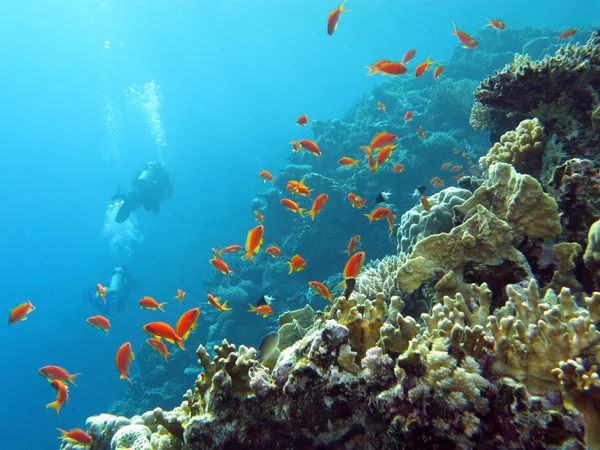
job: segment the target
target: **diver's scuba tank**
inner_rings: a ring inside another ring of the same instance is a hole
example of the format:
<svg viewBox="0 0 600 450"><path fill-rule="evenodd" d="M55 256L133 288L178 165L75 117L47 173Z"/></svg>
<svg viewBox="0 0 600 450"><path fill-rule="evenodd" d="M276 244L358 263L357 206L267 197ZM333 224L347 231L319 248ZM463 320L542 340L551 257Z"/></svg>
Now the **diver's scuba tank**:
<svg viewBox="0 0 600 450"><path fill-rule="evenodd" d="M113 292L116 293L121 294L126 283L126 276L124 268L120 267L113 269L109 282L109 292Z"/></svg>
<svg viewBox="0 0 600 450"><path fill-rule="evenodd" d="M142 170L137 178L133 183L136 188L141 189L145 186L156 181L157 174L160 168L159 164L155 162L149 162Z"/></svg>

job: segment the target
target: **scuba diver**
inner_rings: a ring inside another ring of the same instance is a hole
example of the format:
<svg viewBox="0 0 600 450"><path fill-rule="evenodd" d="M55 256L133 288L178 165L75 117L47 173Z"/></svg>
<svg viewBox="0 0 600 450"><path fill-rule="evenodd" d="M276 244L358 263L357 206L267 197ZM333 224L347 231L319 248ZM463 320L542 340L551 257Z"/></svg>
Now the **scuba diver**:
<svg viewBox="0 0 600 450"><path fill-rule="evenodd" d="M145 166L135 175L132 181L132 185L133 189L129 192L119 191L110 200L123 200L115 219L116 223L122 223L126 221L131 213L142 206L148 211L159 213L160 203L170 197L173 192L173 180L172 175L157 162L150 162Z"/></svg>
<svg viewBox="0 0 600 450"><path fill-rule="evenodd" d="M104 302L97 294L97 289L87 289L83 292L84 300L88 303L92 304L98 308L102 314L112 314L121 312L129 301L130 289L138 284L131 275L131 271L124 266L116 266L110 273L108 277L103 283L99 283L104 287Z"/></svg>

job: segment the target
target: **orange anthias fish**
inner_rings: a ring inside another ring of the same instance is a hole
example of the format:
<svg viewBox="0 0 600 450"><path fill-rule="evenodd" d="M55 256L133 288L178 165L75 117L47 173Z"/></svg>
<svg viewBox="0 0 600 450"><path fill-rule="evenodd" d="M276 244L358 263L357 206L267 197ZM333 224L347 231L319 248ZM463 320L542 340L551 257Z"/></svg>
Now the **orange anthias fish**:
<svg viewBox="0 0 600 450"><path fill-rule="evenodd" d="M376 173L378 168L376 161L372 154L373 153L367 153L367 155L366 157L368 161L369 168L372 173Z"/></svg>
<svg viewBox="0 0 600 450"><path fill-rule="evenodd" d="M253 254L259 254L261 244L263 243L264 235L264 225L259 225L252 229L248 231L245 246L246 254L242 255L241 259L248 258L254 262Z"/></svg>
<svg viewBox="0 0 600 450"><path fill-rule="evenodd" d="M370 154L373 150L378 148L383 147L394 142L399 138L395 135L384 131L383 132L379 132L375 134L368 146L361 146L360 148L368 154Z"/></svg>
<svg viewBox="0 0 600 450"><path fill-rule="evenodd" d="M186 295L186 292L182 291L181 289L177 289L177 295L173 297L173 299L177 299L179 302L181 304L183 300L185 295Z"/></svg>
<svg viewBox="0 0 600 450"><path fill-rule="evenodd" d="M108 293L108 289L107 287L103 287L100 283L97 283L96 286L97 291L96 292L95 296L98 297L99 297L104 301L102 302L106 303L105 294Z"/></svg>
<svg viewBox="0 0 600 450"><path fill-rule="evenodd" d="M76 442L82 445L87 446L91 445L94 441L92 437L79 428L71 429L70 431L66 431L58 428L57 429L61 434L58 439L68 439L72 441Z"/></svg>
<svg viewBox="0 0 600 450"><path fill-rule="evenodd" d="M378 61L371 65L365 66L369 70L367 74L367 76L373 75L379 71L378 67L383 64L391 62L390 60L378 60Z"/></svg>
<svg viewBox="0 0 600 450"><path fill-rule="evenodd" d="M26 320L28 314L35 310L35 308L32 304L30 300L20 304L11 310L10 309L9 315L8 324L11 325L17 322Z"/></svg>
<svg viewBox="0 0 600 450"><path fill-rule="evenodd" d="M390 156L391 156L392 151L398 146L396 145L388 145L381 149L377 155L376 163L377 167L381 166L383 164L388 161Z"/></svg>
<svg viewBox="0 0 600 450"><path fill-rule="evenodd" d="M407 51L402 61L403 64L406 64L412 60L416 54L416 50L414 49L410 49L412 50Z"/></svg>
<svg viewBox="0 0 600 450"><path fill-rule="evenodd" d="M96 315L86 319L86 322L93 326L95 328L99 330L105 331L107 334L110 328L110 323L108 319L100 315Z"/></svg>
<svg viewBox="0 0 600 450"><path fill-rule="evenodd" d="M418 130L417 131L419 137L421 141L425 140L427 137L426 133L425 132L422 127L423 126L419 126Z"/></svg>
<svg viewBox="0 0 600 450"><path fill-rule="evenodd" d="M390 76L394 76L406 74L408 70L405 65L399 62L394 62L390 61L379 64L373 71L373 74L378 72L390 75ZM369 67L370 71L372 69Z"/></svg>
<svg viewBox="0 0 600 450"><path fill-rule="evenodd" d="M488 26L489 26L495 29L496 30L503 30L505 29L505 25L503 21L501 20L492 20L488 18L488 24L485 25Z"/></svg>
<svg viewBox="0 0 600 450"><path fill-rule="evenodd" d="M454 154L458 154L459 152L458 148L456 146L454 149L453 147L453 152Z"/></svg>
<svg viewBox="0 0 600 450"><path fill-rule="evenodd" d="M463 44L463 48L473 49L478 48L477 42L466 33L459 31L455 23L453 22L452 21L454 28L454 32L450 33L458 37L459 42Z"/></svg>
<svg viewBox="0 0 600 450"><path fill-rule="evenodd" d="M300 144L297 141L293 140L289 143L292 145L292 151L295 152L299 151L301 148Z"/></svg>
<svg viewBox="0 0 600 450"><path fill-rule="evenodd" d="M463 166L461 165L457 165L452 167L451 166L450 171L455 172L459 171L463 169Z"/></svg>
<svg viewBox="0 0 600 450"><path fill-rule="evenodd" d="M327 202L328 198L328 194L320 194L314 201L312 207L306 214L310 215L313 222L315 219L315 217L317 213L321 212Z"/></svg>
<svg viewBox="0 0 600 450"><path fill-rule="evenodd" d="M286 264L288 264L290 268L289 273L290 274L294 271L301 271L305 269L306 263L304 259L297 254L291 258L291 260Z"/></svg>
<svg viewBox="0 0 600 450"><path fill-rule="evenodd" d="M350 257L345 267L343 272L343 276L344 280L348 278L356 278L362 269L365 259L365 252L362 251L357 253Z"/></svg>
<svg viewBox="0 0 600 450"><path fill-rule="evenodd" d="M227 301L225 301L222 305L219 301L219 297L214 297L213 295L209 293L208 296L208 303L215 307L217 309L221 311L228 311L232 309L226 306L227 305Z"/></svg>
<svg viewBox="0 0 600 450"><path fill-rule="evenodd" d="M161 338L165 339L168 343L176 343L182 350L186 350L182 338L178 335L177 335L171 326L163 322L153 322L147 324L142 327L143 331L149 334L158 339Z"/></svg>
<svg viewBox="0 0 600 450"><path fill-rule="evenodd" d="M405 166L401 163L397 163L392 169L393 173L395 173L402 172Z"/></svg>
<svg viewBox="0 0 600 450"><path fill-rule="evenodd" d="M436 67L433 73L433 78L437 80L438 79L440 78L444 71L444 66L440 66L442 65Z"/></svg>
<svg viewBox="0 0 600 450"><path fill-rule="evenodd" d="M64 369L58 366L44 366L38 370L38 373L44 377L49 381L56 380L67 381L74 386L76 386L74 381L75 377L81 375L80 373L74 374L70 374Z"/></svg>
<svg viewBox="0 0 600 450"><path fill-rule="evenodd" d="M296 194L310 198L310 195L313 190L308 188L304 183L304 177L299 181L293 180L289 180L286 187L288 191L293 194Z"/></svg>
<svg viewBox="0 0 600 450"><path fill-rule="evenodd" d="M279 248L278 247L273 245L273 246L268 247L264 252L276 258L279 257L281 252Z"/></svg>
<svg viewBox="0 0 600 450"><path fill-rule="evenodd" d="M412 111L410 111L410 110L406 112L404 116L405 125L410 121L411 121L414 115Z"/></svg>
<svg viewBox="0 0 600 450"><path fill-rule="evenodd" d="M323 297L329 301L332 302L333 296L329 291L327 287L322 283L317 281L311 281L307 284L312 288L314 292Z"/></svg>
<svg viewBox="0 0 600 450"><path fill-rule="evenodd" d="M251 304L249 304L250 308L252 308L247 311L250 312L254 312L259 315L262 315L263 318L266 318L273 314L273 311L269 304L264 304L256 307Z"/></svg>
<svg viewBox="0 0 600 450"><path fill-rule="evenodd" d="M364 199L357 195L352 192L350 192L347 196L353 208L355 208L359 209L365 207L366 201L366 199Z"/></svg>
<svg viewBox="0 0 600 450"><path fill-rule="evenodd" d="M449 168L452 164L452 162L447 162L443 164L442 163L441 169L444 170Z"/></svg>
<svg viewBox="0 0 600 450"><path fill-rule="evenodd" d="M159 310L163 312L165 312L163 308L163 305L167 304L167 302L160 303L160 304L153 298L146 296L144 297L138 301L138 305L143 309L152 310Z"/></svg>
<svg viewBox="0 0 600 450"><path fill-rule="evenodd" d="M436 62L431 60L431 55L429 55L426 61L418 65L415 70L415 77L417 78L423 75L427 70L429 66Z"/></svg>
<svg viewBox="0 0 600 450"><path fill-rule="evenodd" d="M165 361L168 362L168 357L173 355L171 354L173 353L168 352L166 345L161 341L157 339L153 338L148 338L146 341L151 348L164 357Z"/></svg>
<svg viewBox="0 0 600 450"><path fill-rule="evenodd" d="M233 272L229 269L227 264L223 261L219 259L210 259L210 264L216 269L225 275L228 276Z"/></svg>
<svg viewBox="0 0 600 450"><path fill-rule="evenodd" d="M390 231L390 236L393 236L394 232L394 219L397 217L392 214L389 214L386 219L387 219L388 224Z"/></svg>
<svg viewBox="0 0 600 450"><path fill-rule="evenodd" d="M431 212L431 207L429 202L426 196L421 196L420 199L423 209L429 213Z"/></svg>
<svg viewBox="0 0 600 450"><path fill-rule="evenodd" d="M280 200L280 203L287 209L293 212L298 213L301 217L303 214L304 208L300 208L298 204L295 202L289 199L283 198L285 199Z"/></svg>
<svg viewBox="0 0 600 450"><path fill-rule="evenodd" d="M257 210L254 211L254 212L256 220L259 222L263 222L264 220L264 216L260 214L261 213Z"/></svg>
<svg viewBox="0 0 600 450"><path fill-rule="evenodd" d="M222 260L222 256L219 250L218 250L214 248L211 249L214 257L214 259Z"/></svg>
<svg viewBox="0 0 600 450"><path fill-rule="evenodd" d="M239 252L242 248L241 246L236 244L232 244L223 248L221 248L221 252L228 254L234 254Z"/></svg>
<svg viewBox="0 0 600 450"><path fill-rule="evenodd" d="M572 37L572 36L578 32L578 30L576 29L569 29L558 36L557 39L558 41Z"/></svg>
<svg viewBox="0 0 600 450"><path fill-rule="evenodd" d="M262 181L265 183L268 181L272 183L273 183L273 177L271 173L265 170L263 170L259 173L259 177L264 180Z"/></svg>
<svg viewBox="0 0 600 450"><path fill-rule="evenodd" d="M375 219L375 221L380 220L385 218L389 215L392 215L392 211L388 208L384 207L379 207L374 210L371 214L365 214L369 219L370 223L372 223Z"/></svg>
<svg viewBox="0 0 600 450"><path fill-rule="evenodd" d="M55 388L57 392L55 401L47 404L45 408L51 408L55 410L57 414L58 414L62 405L68 403L68 394L69 392L68 387L65 383L60 380L54 380L49 384Z"/></svg>
<svg viewBox="0 0 600 450"><path fill-rule="evenodd" d="M186 312L181 315L176 325L175 329L175 333L183 339L187 340L191 331L195 330L197 320L200 314L200 308L194 308Z"/></svg>
<svg viewBox="0 0 600 450"><path fill-rule="evenodd" d="M308 123L308 116L304 114L299 116L296 122L298 126L306 126Z"/></svg>
<svg viewBox="0 0 600 450"><path fill-rule="evenodd" d="M467 175L463 172L460 173L452 177L451 178L452 181L457 181L461 179L463 177Z"/></svg>
<svg viewBox="0 0 600 450"><path fill-rule="evenodd" d="M331 36L337 28L337 24L339 19L340 14L344 12L348 12L349 10L344 9L344 3L348 0L343 0L337 8L330 12L327 18L327 34Z"/></svg>
<svg viewBox="0 0 600 450"><path fill-rule="evenodd" d="M120 379L126 379L132 387L133 384L129 377L129 368L131 361L133 361L135 357L132 351L130 342L126 342L117 351L115 360L116 366L120 374Z"/></svg>
<svg viewBox="0 0 600 450"><path fill-rule="evenodd" d="M321 156L321 152L318 146L314 141L308 140L300 140L299 142L300 146L306 150L308 152L315 155L315 156L319 157Z"/></svg>
<svg viewBox="0 0 600 450"><path fill-rule="evenodd" d="M338 160L338 164L339 164L343 166L358 166L359 164L359 160L357 160L347 157L343 157Z"/></svg>
<svg viewBox="0 0 600 450"><path fill-rule="evenodd" d="M380 101L379 102L378 100L377 105L378 110L380 110L384 113L387 113L385 105Z"/></svg>
<svg viewBox="0 0 600 450"><path fill-rule="evenodd" d="M361 239L360 235L356 235L351 238L348 244L348 248L345 252L349 255L353 253L357 249L360 244L360 239Z"/></svg>
<svg viewBox="0 0 600 450"><path fill-rule="evenodd" d="M434 186L437 184L442 184L443 186L443 180L439 177L435 176L437 177L433 177L430 181L430 184Z"/></svg>

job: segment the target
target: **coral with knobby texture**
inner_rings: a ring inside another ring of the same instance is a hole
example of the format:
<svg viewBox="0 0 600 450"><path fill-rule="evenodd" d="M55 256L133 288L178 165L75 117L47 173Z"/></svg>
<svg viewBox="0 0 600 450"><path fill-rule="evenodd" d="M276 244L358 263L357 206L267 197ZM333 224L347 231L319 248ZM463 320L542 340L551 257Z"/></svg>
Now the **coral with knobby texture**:
<svg viewBox="0 0 600 450"><path fill-rule="evenodd" d="M537 118L529 120L524 120L518 125L514 131L510 131L502 135L499 142L495 143L490 149L487 154L479 159L479 163L482 167L489 168L493 163L500 162L511 164L520 173L530 174L535 177L539 177L541 172L542 156L545 150L545 139L543 126Z"/></svg>
<svg viewBox="0 0 600 450"><path fill-rule="evenodd" d="M583 258L585 264L597 283L600 284L600 218L598 221L594 222L589 229L587 246Z"/></svg>
<svg viewBox="0 0 600 450"><path fill-rule="evenodd" d="M468 216L476 206L482 205L508 224L512 234L512 242L516 245L520 244L526 237L533 239L547 239L557 236L561 231L560 219L556 202L542 190L540 183L530 176L517 173L511 165L504 163L495 163L488 169L488 179L481 187L476 190L472 197L462 204L453 208L455 211L463 216Z"/></svg>
<svg viewBox="0 0 600 450"><path fill-rule="evenodd" d="M449 232L453 226L453 207L462 204L473 194L467 190L454 187L449 187L427 198L431 206L431 212L427 212L420 204L410 209L403 214L400 220L400 225L397 232L397 240L398 244L397 249L398 256L404 259L409 255L418 241L430 235L445 232Z"/></svg>
<svg viewBox="0 0 600 450"><path fill-rule="evenodd" d="M600 35L596 31L585 45L567 45L560 47L553 57L546 57L539 61L533 61L529 58L518 55L513 62L481 83L475 94L476 100L482 104L502 111L519 113L529 117L539 117L544 124L547 135L566 156L575 156L598 160L600 156L600 137L592 127L592 114L598 104L598 92L600 92Z"/></svg>
<svg viewBox="0 0 600 450"><path fill-rule="evenodd" d="M476 213L449 233L443 233L430 236L418 242L410 256L401 268L397 284L403 289L411 291L419 287L422 283L433 279L437 270L454 271L460 278L466 265L473 261L480 265L496 266L508 261L523 269L526 273L530 273L527 262L522 254L512 246L511 227L480 204L476 208Z"/></svg>
<svg viewBox="0 0 600 450"><path fill-rule="evenodd" d="M582 286L575 275L576 265L575 261L582 251L582 247L577 243L562 242L564 243L555 244L553 247L557 262L552 280L544 289L550 288L555 291L559 291L564 287L569 288L572 293L578 293L582 291Z"/></svg>
<svg viewBox="0 0 600 450"><path fill-rule="evenodd" d="M118 430L111 439L110 450L155 450L150 441L152 433L150 429L143 425L137 425L126 425Z"/></svg>
<svg viewBox="0 0 600 450"><path fill-rule="evenodd" d="M381 292L385 294L388 299L397 294L399 290L397 284L398 274L401 264L400 258L394 255L387 256L380 260L371 261L367 266L365 266L357 278L356 283L355 291L368 297L374 297L377 293Z"/></svg>
<svg viewBox="0 0 600 450"><path fill-rule="evenodd" d="M560 219L563 230L560 239L569 242L576 242L585 248L587 243L587 237L588 231L592 225L600 216L600 173L597 166L593 161L586 159L573 158L556 168L552 178L548 184L548 192L555 199L562 214Z"/></svg>

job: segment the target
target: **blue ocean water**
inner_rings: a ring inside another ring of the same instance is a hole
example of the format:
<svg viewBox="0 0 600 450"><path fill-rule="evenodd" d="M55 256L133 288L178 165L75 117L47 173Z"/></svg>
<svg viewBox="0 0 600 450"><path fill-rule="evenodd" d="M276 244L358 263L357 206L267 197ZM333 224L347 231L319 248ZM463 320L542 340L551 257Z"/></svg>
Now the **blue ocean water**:
<svg viewBox="0 0 600 450"><path fill-rule="evenodd" d="M264 168L274 173L288 162L289 141L297 136L296 116L307 113L310 119L328 120L342 116L357 98L369 93L379 77L365 77L365 65L383 58L401 58L407 49L418 48L419 54L448 59L456 47L451 22L475 33L490 18L502 18L506 24L565 28L593 24L600 12L597 1L580 1L575 9L559 1L538 2L350 0L333 37L325 34L325 17L337 2L269 0L206 1L26 0L0 3L0 44L3 66L0 78L3 106L0 113L3 207L0 234L4 307L8 309L30 298L36 308L26 322L0 327L0 339L5 343L4 368L0 375L3 392L3 435L3 449L56 449L56 428L84 427L86 417L106 411L109 404L123 396L129 385L119 379L113 362L116 349L127 339L137 350L147 339L140 326L157 317L132 305L122 314L111 317L112 328L107 337L84 322L96 310L82 301L81 291L93 287L111 268L124 263L133 270L139 283L134 300L147 294L163 301L172 298L177 288L187 290L187 305L206 304L202 279L213 270L208 264L211 247L243 242L247 230L256 224L249 205L255 194L267 189L257 175ZM119 228L106 211L118 186L129 187L133 174L148 161L161 161L174 177L174 196L163 204L159 214L138 210L134 222ZM55 395L36 370L52 363L83 374L59 415L43 408ZM161 318L173 324L184 309L172 302ZM247 337L256 346L257 335Z"/></svg>

